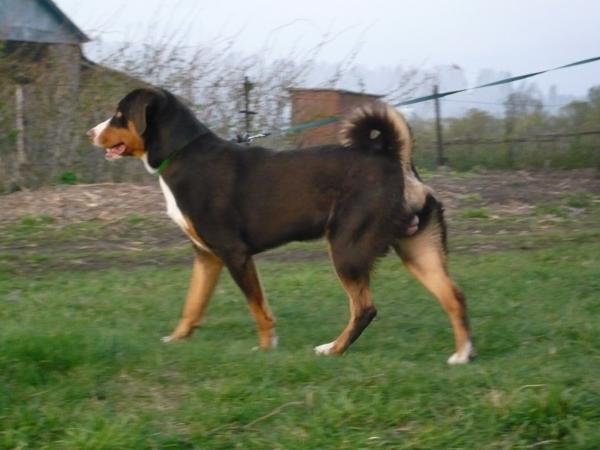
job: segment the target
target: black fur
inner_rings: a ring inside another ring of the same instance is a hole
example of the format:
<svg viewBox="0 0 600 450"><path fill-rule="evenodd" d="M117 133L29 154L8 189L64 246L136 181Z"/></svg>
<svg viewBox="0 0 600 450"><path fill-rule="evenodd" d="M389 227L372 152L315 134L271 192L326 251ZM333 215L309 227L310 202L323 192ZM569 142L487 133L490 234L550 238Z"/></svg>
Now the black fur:
<svg viewBox="0 0 600 450"><path fill-rule="evenodd" d="M247 298L257 322L261 347L270 348L274 335L274 321L261 288L252 255L294 240L327 239L335 269L350 299L351 316L348 326L333 343L318 347L319 351L342 352L358 337L376 314L369 290L370 273L375 261L393 246L416 276L429 289L441 287L447 295L436 294L450 315L454 328L458 351L468 350L468 330L464 297L449 278L440 277L446 270L444 257L418 260L421 248L428 256L446 246L446 232L442 204L429 193L422 204L408 208L405 202L405 173L418 175L410 162L411 135L382 104L361 111L346 124L341 144L297 150L277 151L257 146L243 146L218 137L196 119L192 112L172 94L160 89L141 89L132 92L120 102L117 115L110 120L110 126L97 137L100 144L109 134L133 147L143 143L143 149L133 148L127 153L146 158L152 169L161 168L160 176L173 195L185 222L182 227L197 244L197 255L205 266L194 269L199 277L206 276L225 265ZM196 312L194 317L183 316L171 339L188 337L199 322L210 292L204 292L204 298L188 298L185 306ZM457 353L452 361L463 362L471 356ZM418 217L419 228L413 241L415 213ZM410 190L420 186L411 177ZM107 142L107 149L120 143ZM432 271L434 279L428 278L428 270ZM421 231L426 239L417 239ZM190 293L203 287L197 286Z"/></svg>
<svg viewBox="0 0 600 450"><path fill-rule="evenodd" d="M148 161L151 167L158 168L163 161L192 142L196 138L210 132L194 115L189 109L172 94L166 90L145 88L134 90L121 100L118 108L122 113L125 120L130 119L133 123L137 131L144 139L148 156Z"/></svg>
<svg viewBox="0 0 600 450"><path fill-rule="evenodd" d="M121 101L119 110L142 129L150 166L156 168L167 158L174 156L162 176L172 191L182 212L190 218L197 232L213 252L225 261L244 255L253 254L278 246L289 241L314 239L326 235L330 243L338 271L351 278L359 278L368 272L376 258L385 254L396 239L401 236L412 216L406 209L403 198L404 181L398 155L398 146L403 143L391 124L380 115L363 118L351 132L352 146L331 145L299 150L276 151L256 146L243 146L218 137L201 124L187 107L169 92L156 89L141 89L132 92ZM379 129L379 135L373 140L370 135L372 129Z"/></svg>

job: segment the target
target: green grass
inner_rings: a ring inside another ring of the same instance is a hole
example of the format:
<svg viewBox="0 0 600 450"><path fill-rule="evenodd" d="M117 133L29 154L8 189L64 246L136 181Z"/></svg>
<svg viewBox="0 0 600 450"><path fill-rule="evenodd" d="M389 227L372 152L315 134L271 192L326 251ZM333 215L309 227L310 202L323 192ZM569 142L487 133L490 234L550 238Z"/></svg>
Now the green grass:
<svg viewBox="0 0 600 450"><path fill-rule="evenodd" d="M487 210L484 208L467 208L460 212L459 217L465 219L485 219L489 218L489 214Z"/></svg>
<svg viewBox="0 0 600 450"><path fill-rule="evenodd" d="M327 261L260 261L260 271L278 322L279 350L255 353L255 328L242 297L227 275L219 283L204 326L186 343L165 346L159 340L176 323L189 275L189 267L117 266L111 269L27 274L0 273L0 448L5 449L393 449L595 449L600 448L600 293L600 242L594 232L569 241L553 239L538 250L454 255L450 269L468 296L478 358L470 365L452 368L444 363L452 351L452 334L444 313L421 287L406 275L399 261L391 256L380 262L372 283L379 316L343 358L314 357L311 346L331 341L347 321L347 301Z"/></svg>
<svg viewBox="0 0 600 450"><path fill-rule="evenodd" d="M535 206L535 213L539 215L546 215L559 217L563 217L563 218L568 216L568 212L561 204L553 202L543 202L545 203L540 203Z"/></svg>

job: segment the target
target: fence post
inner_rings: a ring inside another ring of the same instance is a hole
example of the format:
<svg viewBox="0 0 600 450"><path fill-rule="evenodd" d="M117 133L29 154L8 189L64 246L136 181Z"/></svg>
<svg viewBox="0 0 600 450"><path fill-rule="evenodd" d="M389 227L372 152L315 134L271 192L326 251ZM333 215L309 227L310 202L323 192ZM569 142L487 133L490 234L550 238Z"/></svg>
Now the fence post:
<svg viewBox="0 0 600 450"><path fill-rule="evenodd" d="M508 168L514 168L514 163L515 143L511 140L513 136L514 131L515 117L514 112L511 108L507 107L506 115L505 120L505 138L508 144L506 156L506 163Z"/></svg>
<svg viewBox="0 0 600 450"><path fill-rule="evenodd" d="M22 84L16 84L15 91L15 112L16 120L15 127L17 132L16 143L16 162L13 183L14 181L16 187L26 183L24 176L24 172L28 163L28 159L25 144L25 123L24 100L24 89Z"/></svg>
<svg viewBox="0 0 600 450"><path fill-rule="evenodd" d="M435 105L436 127L437 143L437 152L436 167L444 166L446 164L447 160L444 155L443 137L442 133L441 114L439 100L437 96L438 92L438 86L436 83L433 88L434 99Z"/></svg>
<svg viewBox="0 0 600 450"><path fill-rule="evenodd" d="M250 101L249 97L250 91L255 87L250 81L248 76L245 76L244 79L243 90L244 88L244 105L245 109L239 112L245 115L245 135L244 139L246 139L250 136L251 122L251 116L256 114L256 112L250 110Z"/></svg>

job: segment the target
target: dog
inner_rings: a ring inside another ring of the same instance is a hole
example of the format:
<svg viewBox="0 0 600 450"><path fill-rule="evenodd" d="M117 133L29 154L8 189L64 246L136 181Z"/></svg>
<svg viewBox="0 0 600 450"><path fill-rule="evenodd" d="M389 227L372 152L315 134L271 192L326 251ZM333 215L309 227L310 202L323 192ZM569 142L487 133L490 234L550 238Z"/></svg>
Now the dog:
<svg viewBox="0 0 600 450"><path fill-rule="evenodd" d="M446 264L446 229L442 204L421 180L412 163L413 140L408 124L395 109L382 103L373 103L358 109L341 125L340 144L282 151L238 144L219 137L197 119L188 107L170 92L157 88L142 88L130 92L119 103L113 116L87 132L94 145L105 149L106 158L138 157L150 173L156 174L166 201L167 213L193 243L195 254L190 284L180 320L171 334L162 340L168 342L186 339L199 326L222 269L226 267L246 298L257 325L260 347L266 349L276 347L275 319L267 302L252 255L290 242L325 238L335 271L349 298L350 318L346 327L334 341L315 347L313 351L320 355L341 354L357 339L377 314L369 288L370 273L376 260L392 249L400 256L405 266L439 301L448 314L454 332L455 351L447 361L451 364L467 363L473 355L465 297L449 276Z"/></svg>

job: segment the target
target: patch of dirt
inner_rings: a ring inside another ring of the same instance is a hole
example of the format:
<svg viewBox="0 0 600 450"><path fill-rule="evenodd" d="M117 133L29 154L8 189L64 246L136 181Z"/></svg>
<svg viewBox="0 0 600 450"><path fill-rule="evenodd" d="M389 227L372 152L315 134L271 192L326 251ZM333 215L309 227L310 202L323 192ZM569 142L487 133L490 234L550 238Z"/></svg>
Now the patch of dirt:
<svg viewBox="0 0 600 450"><path fill-rule="evenodd" d="M439 174L434 175L425 181L433 187L447 206L447 210L452 214L454 209L458 208L466 203L471 203L475 206L484 206L500 211L512 211L521 209L527 212L537 204L557 201L568 195L574 195L584 193L600 194L600 177L595 169L578 169L580 170L548 171L493 171L456 177Z"/></svg>
<svg viewBox="0 0 600 450"><path fill-rule="evenodd" d="M158 184L142 185L127 183L103 183L99 184L49 187L31 191L23 191L0 196L0 223L16 223L24 217L49 216L59 224L64 224L94 220L109 222L121 220L133 215L150 216L159 220L170 221L164 214L164 200ZM493 207L515 209L521 208L525 209L542 202L550 202L571 194L584 193L582 192L600 194L600 177L593 168L567 171L514 171L510 172L496 171L459 176L437 173L424 180L433 187L450 211L473 196L478 195L471 203Z"/></svg>
<svg viewBox="0 0 600 450"><path fill-rule="evenodd" d="M19 259L10 267L49 268L40 255L52 260L57 268L91 269L108 267L123 263L128 266L172 264L182 262L189 263L187 239L165 214L165 203L158 184L144 185L125 183L105 183L101 184L49 187L0 196L0 252ZM546 219L535 215L536 205L564 203L565 198L591 194L595 199L600 193L600 178L594 169L563 171L525 171L454 174L438 172L424 179L436 190L438 196L445 204L452 236L503 235L527 235L534 228L542 232L565 218L554 217L547 226ZM2 231L36 218L43 218L52 230L65 230L74 225L78 234L55 239L46 231L2 238ZM326 252L308 249L282 249L260 255L262 259L281 261L315 260L326 257ZM460 251L485 252L505 248L507 244L499 239L490 239L479 244L462 242L455 248ZM174 255L160 257L147 251L154 250L161 252L166 249L177 250ZM577 223L583 210L571 209L568 219ZM477 213L483 209L488 219L469 219L467 213ZM85 228L91 221L95 224L87 234ZM72 255L67 259L56 258L56 255Z"/></svg>
<svg viewBox="0 0 600 450"><path fill-rule="evenodd" d="M164 218L164 200L158 184L154 185L139 185L127 183L104 183L100 184L46 187L36 190L27 190L0 196L0 223L15 223L26 217L49 216L61 225L92 220L98 220L109 222L120 220L135 214L142 216L153 216L159 218Z"/></svg>

